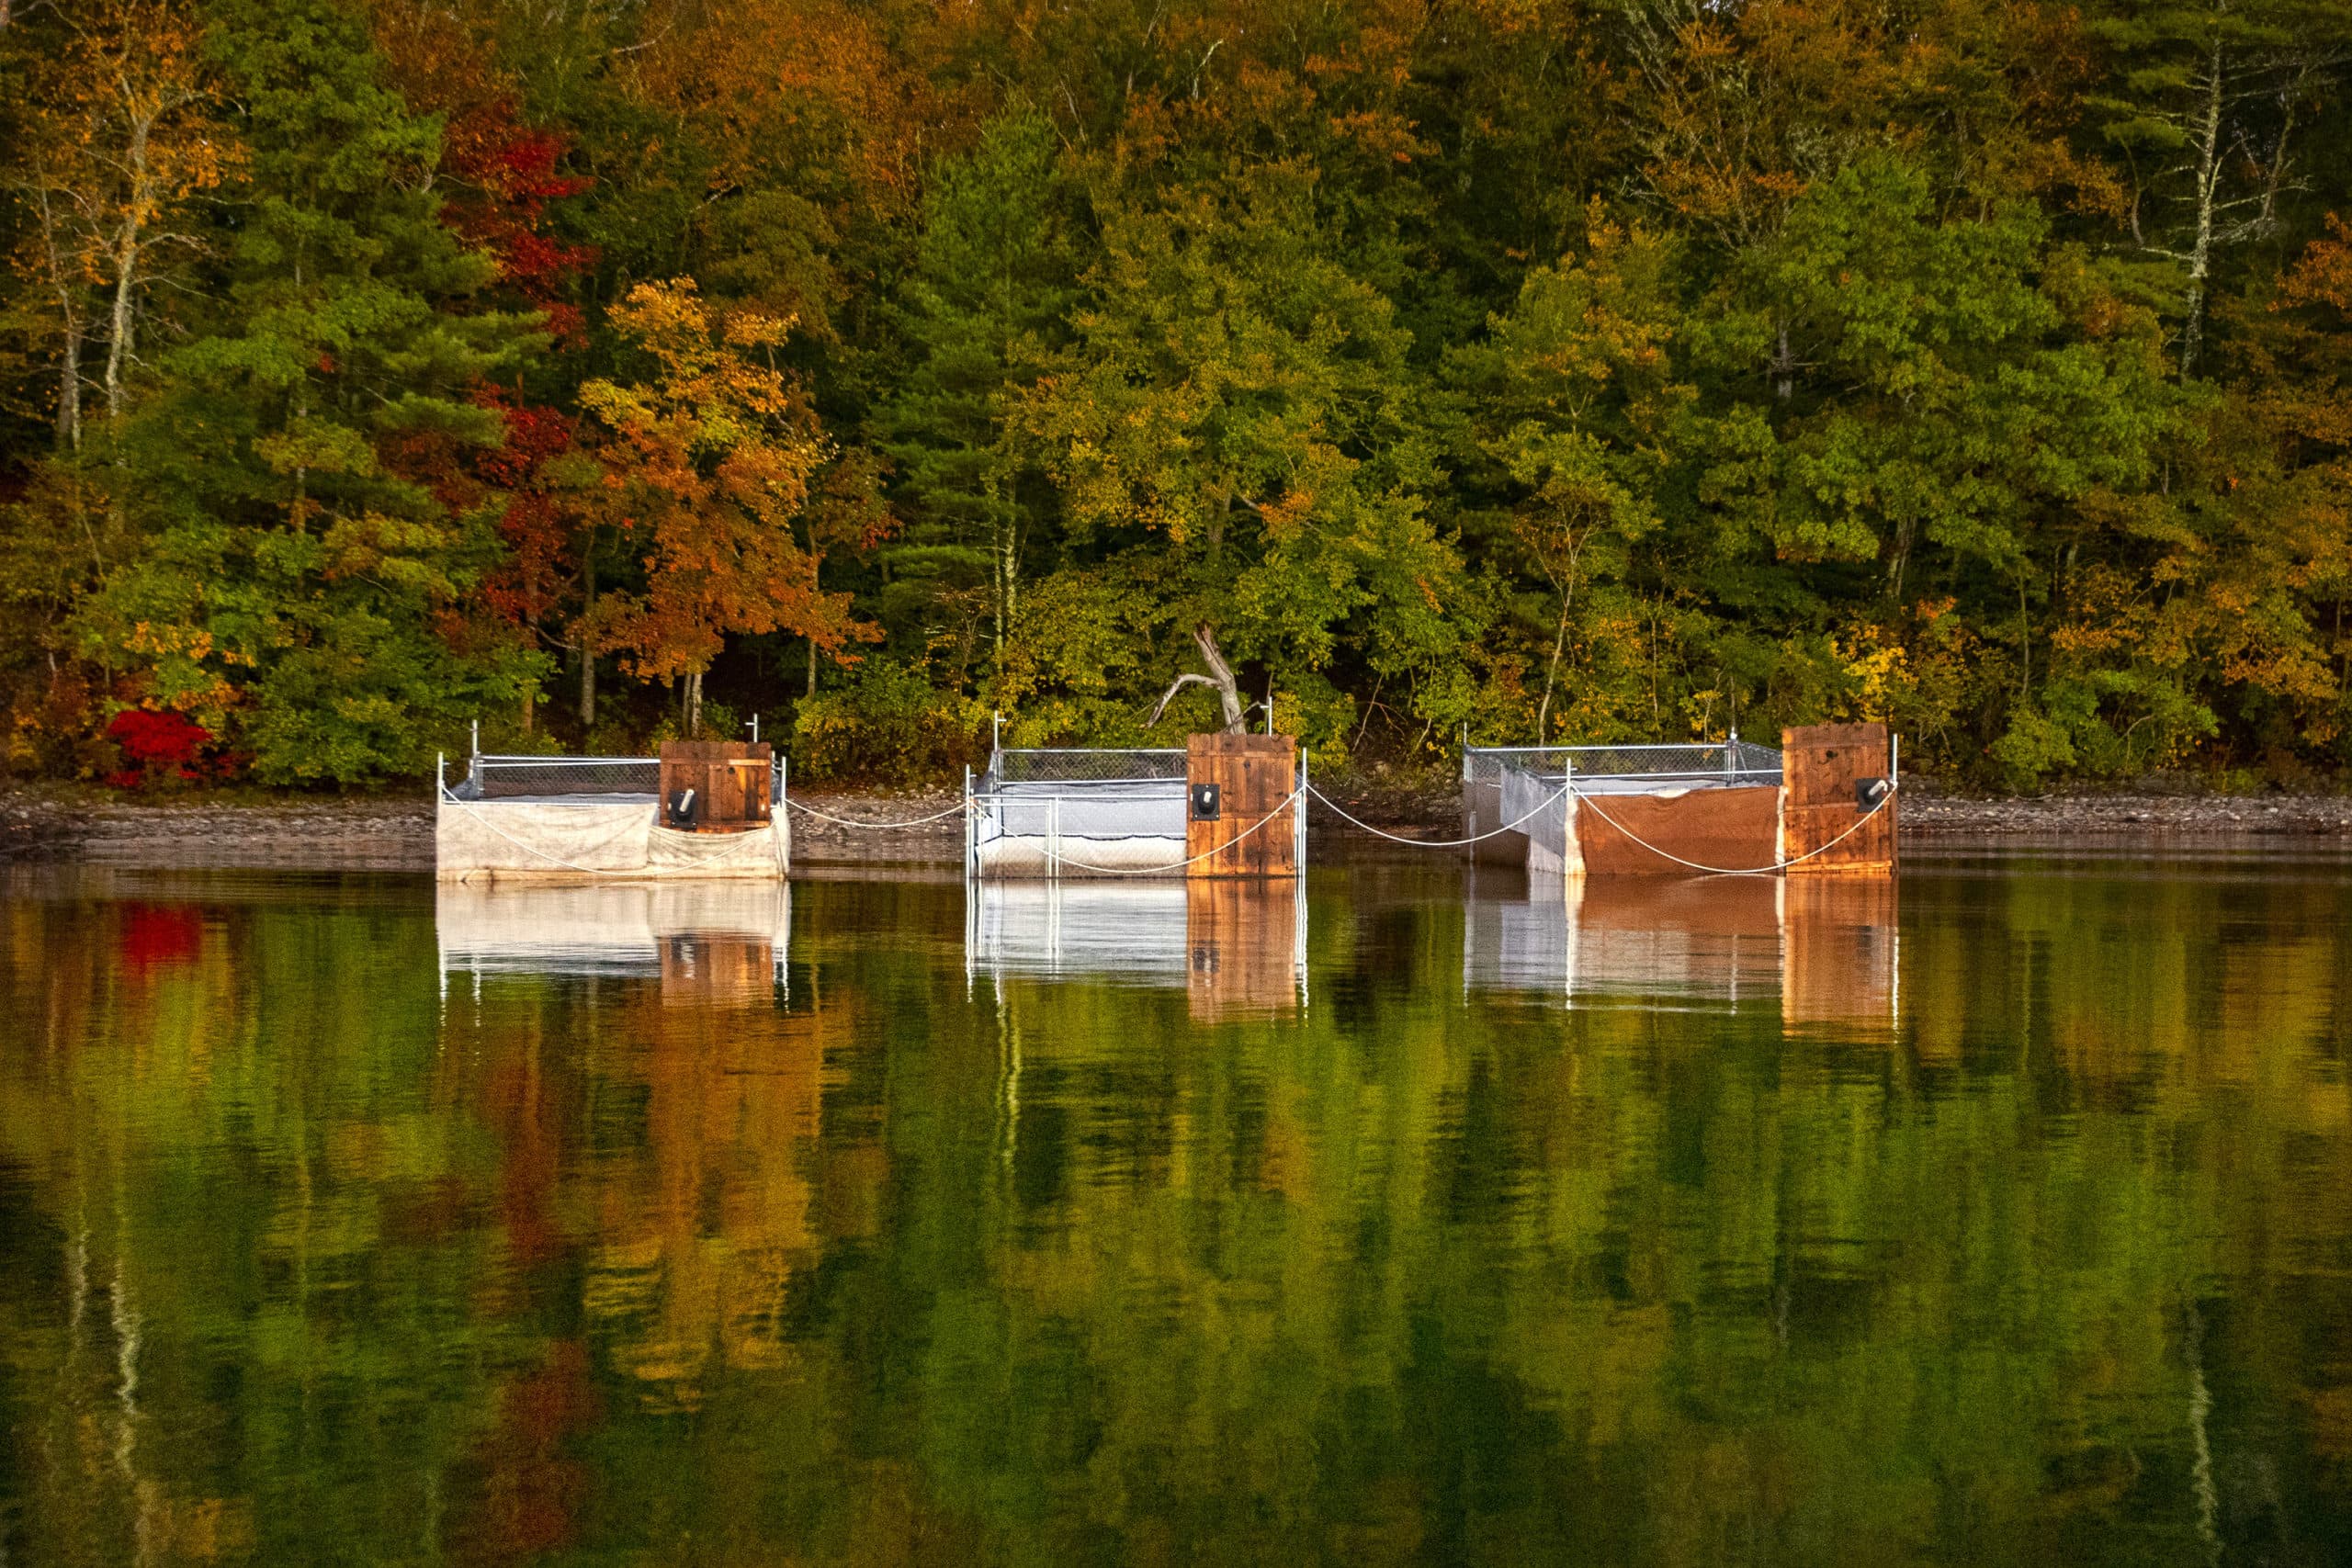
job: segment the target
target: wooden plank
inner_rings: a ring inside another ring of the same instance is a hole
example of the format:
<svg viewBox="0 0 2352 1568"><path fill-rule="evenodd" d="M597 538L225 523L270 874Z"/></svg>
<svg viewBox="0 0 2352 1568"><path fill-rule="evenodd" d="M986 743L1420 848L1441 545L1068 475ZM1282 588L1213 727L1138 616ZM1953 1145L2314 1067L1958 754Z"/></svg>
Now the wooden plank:
<svg viewBox="0 0 2352 1568"><path fill-rule="evenodd" d="M696 830L706 832L738 832L767 822L773 807L768 797L774 750L768 742L664 741L660 748L660 791L664 821L670 802L681 790L694 788L701 804Z"/></svg>
<svg viewBox="0 0 2352 1568"><path fill-rule="evenodd" d="M1795 874L1890 874L1896 860L1897 802L1890 801L1862 824L1869 809L1857 802L1857 783L1889 776L1892 756L1890 734L1883 725L1839 725L1792 728L1782 732L1783 784L1780 841L1782 859L1799 862L1789 868Z"/></svg>
<svg viewBox="0 0 2352 1568"><path fill-rule="evenodd" d="M1220 813L1215 820L1197 820L1187 809L1187 875L1193 877L1245 876L1291 876L1296 874L1294 822L1296 761L1295 742L1288 737L1193 735L1188 741L1187 786L1214 782L1220 791ZM1280 814L1250 829L1280 807Z"/></svg>
<svg viewBox="0 0 2352 1568"><path fill-rule="evenodd" d="M1569 825L1587 874L1690 874L1693 868L1652 852L1636 839L1706 868L1742 871L1768 868L1774 863L1780 792L1766 786L1691 789L1679 795L1605 795L1576 802Z"/></svg>

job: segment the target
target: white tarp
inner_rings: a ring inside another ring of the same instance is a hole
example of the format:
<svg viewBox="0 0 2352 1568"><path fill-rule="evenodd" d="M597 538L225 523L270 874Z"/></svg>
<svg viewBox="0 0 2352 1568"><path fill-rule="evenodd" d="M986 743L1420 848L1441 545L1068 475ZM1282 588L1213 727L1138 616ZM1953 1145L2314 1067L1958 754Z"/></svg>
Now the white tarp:
<svg viewBox="0 0 2352 1568"><path fill-rule="evenodd" d="M741 833L695 834L660 827L652 800L593 805L517 800L464 801L443 799L436 817L436 871L441 879L465 881L479 878L708 877L773 880L785 876L788 860L788 829L780 814L766 826Z"/></svg>
<svg viewBox="0 0 2352 1568"><path fill-rule="evenodd" d="M1580 861L1572 862L1569 840L1570 805L1564 778L1510 769L1503 771L1500 783L1500 823L1518 823L1517 831L1524 834L1528 841L1527 869L1532 873L1556 874L1581 868Z"/></svg>
<svg viewBox="0 0 2352 1568"><path fill-rule="evenodd" d="M975 867L983 876L1083 876L1090 871L1181 874L1186 855L1187 790L1184 779L1024 782L1001 784L975 800Z"/></svg>

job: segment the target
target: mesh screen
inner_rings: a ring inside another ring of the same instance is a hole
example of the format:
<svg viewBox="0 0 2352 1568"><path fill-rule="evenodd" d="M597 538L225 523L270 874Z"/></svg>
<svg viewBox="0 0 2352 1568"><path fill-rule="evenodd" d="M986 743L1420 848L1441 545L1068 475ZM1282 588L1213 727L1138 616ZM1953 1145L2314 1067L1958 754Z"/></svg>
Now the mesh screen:
<svg viewBox="0 0 2352 1568"><path fill-rule="evenodd" d="M1181 847L1186 836L1187 791L1182 775L1170 780L1062 781L1054 783L1001 784L974 797L978 838L983 846L1000 837L1108 840L1140 838L1169 840Z"/></svg>
<svg viewBox="0 0 2352 1568"><path fill-rule="evenodd" d="M1750 785L1779 783L1782 759L1778 750L1745 741L1693 745L1512 748L1473 748L1465 752L1465 778L1470 783L1498 783L1509 771L1556 776L1572 770L1578 778L1623 778L1725 779Z"/></svg>
<svg viewBox="0 0 2352 1568"><path fill-rule="evenodd" d="M1000 784L1058 782L1076 783L1156 780L1182 781L1186 776L1187 751L1182 749L1140 749L1133 750L1023 750L996 751L980 787L992 788Z"/></svg>
<svg viewBox="0 0 2352 1568"><path fill-rule="evenodd" d="M567 797L640 797L650 801L659 792L660 765L657 759L622 758L480 756L473 759L469 776L450 790L459 799L561 799Z"/></svg>

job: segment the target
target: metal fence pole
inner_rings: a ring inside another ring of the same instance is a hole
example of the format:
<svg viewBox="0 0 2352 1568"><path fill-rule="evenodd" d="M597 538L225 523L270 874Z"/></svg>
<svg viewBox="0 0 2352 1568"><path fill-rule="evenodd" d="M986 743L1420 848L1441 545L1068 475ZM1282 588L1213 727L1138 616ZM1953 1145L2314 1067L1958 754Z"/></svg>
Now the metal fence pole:
<svg viewBox="0 0 2352 1568"><path fill-rule="evenodd" d="M1308 761L1306 750L1303 746L1300 750L1296 781L1297 792L1294 799L1295 871L1299 877L1304 878L1306 863L1306 811L1308 772Z"/></svg>

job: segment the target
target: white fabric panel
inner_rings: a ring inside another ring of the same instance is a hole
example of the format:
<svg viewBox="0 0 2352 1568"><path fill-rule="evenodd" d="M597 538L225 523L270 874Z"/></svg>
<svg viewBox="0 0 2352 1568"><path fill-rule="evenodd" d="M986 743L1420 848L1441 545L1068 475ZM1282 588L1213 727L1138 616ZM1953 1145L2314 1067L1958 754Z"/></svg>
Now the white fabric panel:
<svg viewBox="0 0 2352 1568"><path fill-rule="evenodd" d="M1166 780L1069 781L1005 784L974 800L976 868L986 876L1083 876L1095 868L1111 874L1153 872L1180 875L1186 854L1188 795L1184 779Z"/></svg>
<svg viewBox="0 0 2352 1568"><path fill-rule="evenodd" d="M1564 794L1564 780L1510 769L1502 773L1499 824L1518 822L1528 841L1527 867L1531 872L1557 874L1571 869L1568 838L1569 801Z"/></svg>
<svg viewBox="0 0 2352 1568"><path fill-rule="evenodd" d="M785 875L788 855L788 833L781 818L746 833L697 835L658 827L654 802L642 799L625 804L579 805L506 801L441 801L436 817L436 873L443 879L466 880L481 876L511 877L680 876L776 879Z"/></svg>

